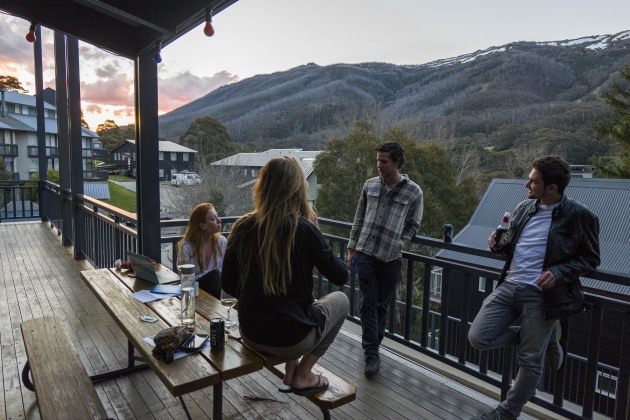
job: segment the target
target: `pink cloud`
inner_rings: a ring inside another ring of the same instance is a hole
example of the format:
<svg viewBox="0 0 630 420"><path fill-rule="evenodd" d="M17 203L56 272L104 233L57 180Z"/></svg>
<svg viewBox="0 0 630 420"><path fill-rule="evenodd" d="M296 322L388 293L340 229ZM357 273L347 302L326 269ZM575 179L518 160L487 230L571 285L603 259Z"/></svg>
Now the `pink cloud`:
<svg viewBox="0 0 630 420"><path fill-rule="evenodd" d="M187 71L175 75L159 79L159 108L160 113L168 112L186 104L205 95L221 86L235 82L239 80L239 76L225 71L219 72L209 77L199 77Z"/></svg>

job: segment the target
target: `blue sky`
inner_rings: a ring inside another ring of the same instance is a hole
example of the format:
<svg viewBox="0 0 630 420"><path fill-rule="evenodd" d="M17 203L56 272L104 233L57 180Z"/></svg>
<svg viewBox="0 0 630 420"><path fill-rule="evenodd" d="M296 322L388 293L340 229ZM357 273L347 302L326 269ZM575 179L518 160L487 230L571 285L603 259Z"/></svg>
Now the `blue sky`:
<svg viewBox="0 0 630 420"><path fill-rule="evenodd" d="M492 0L479 1L373 0L239 0L236 4L214 17L215 35L211 38L204 37L202 25L163 49L163 61L159 67L160 89L160 112L166 112L204 95L222 85L260 74L281 71L312 62L321 65L378 61L399 64L421 64L518 41L554 41L609 34L630 30L630 0L600 0L596 2L579 0L532 0L528 1ZM107 119L113 119L120 125L133 122L133 62L117 57L81 42L82 108L92 129ZM33 94L32 53L24 37L28 30L28 22L0 14L0 74L17 76ZM52 32L44 29L45 86L53 87L54 75Z"/></svg>

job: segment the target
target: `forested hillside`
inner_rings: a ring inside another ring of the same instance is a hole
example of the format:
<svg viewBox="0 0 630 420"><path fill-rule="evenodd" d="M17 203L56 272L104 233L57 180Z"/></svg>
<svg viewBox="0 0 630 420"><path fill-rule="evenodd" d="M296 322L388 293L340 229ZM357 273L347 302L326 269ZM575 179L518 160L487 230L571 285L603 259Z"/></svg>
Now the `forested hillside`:
<svg viewBox="0 0 630 420"><path fill-rule="evenodd" d="M221 88L193 102L160 117L160 137L177 142L193 120L202 116L211 116L224 124L233 140L256 150L274 147L298 147L308 150L321 149L325 141L347 135L352 128L352 123L360 118L370 122L379 133L395 127L401 127L419 143L438 143L451 150L461 150L457 155L465 160L468 148L489 148L498 153L508 150L515 151L511 158L542 152L561 152L574 164L591 163L591 156L610 154L614 150L609 142L597 139L591 124L607 117L610 112L602 97L612 84L616 73L630 61L630 31L612 36L591 37L572 41L539 43L521 42L476 52L468 55L417 66L399 66L385 63L341 64L322 67L315 64L308 64L287 71L253 77Z"/></svg>

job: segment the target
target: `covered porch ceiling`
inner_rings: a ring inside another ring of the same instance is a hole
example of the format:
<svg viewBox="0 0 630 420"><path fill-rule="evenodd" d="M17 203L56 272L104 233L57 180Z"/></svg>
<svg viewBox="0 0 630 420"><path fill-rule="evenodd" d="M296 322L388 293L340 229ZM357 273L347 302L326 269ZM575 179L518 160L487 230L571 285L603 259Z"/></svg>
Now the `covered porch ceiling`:
<svg viewBox="0 0 630 420"><path fill-rule="evenodd" d="M206 11L211 9L214 16L238 0L58 0L0 0L0 10L76 38L115 54L134 59L141 55L155 51L167 45L205 21Z"/></svg>

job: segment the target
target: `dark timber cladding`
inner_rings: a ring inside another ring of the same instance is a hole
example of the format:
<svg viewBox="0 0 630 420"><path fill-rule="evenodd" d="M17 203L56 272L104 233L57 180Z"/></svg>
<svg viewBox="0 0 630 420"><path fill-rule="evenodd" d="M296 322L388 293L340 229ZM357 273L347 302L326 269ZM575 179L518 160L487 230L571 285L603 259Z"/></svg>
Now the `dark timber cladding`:
<svg viewBox="0 0 630 420"><path fill-rule="evenodd" d="M166 46L204 21L207 8L211 9L214 16L236 2L236 0L136 0L132 1L122 0L0 0L0 9L17 16L92 44L96 46L134 60L140 55L155 52L159 45Z"/></svg>

